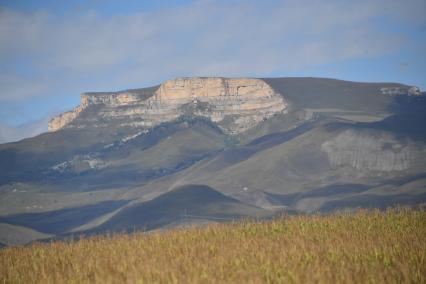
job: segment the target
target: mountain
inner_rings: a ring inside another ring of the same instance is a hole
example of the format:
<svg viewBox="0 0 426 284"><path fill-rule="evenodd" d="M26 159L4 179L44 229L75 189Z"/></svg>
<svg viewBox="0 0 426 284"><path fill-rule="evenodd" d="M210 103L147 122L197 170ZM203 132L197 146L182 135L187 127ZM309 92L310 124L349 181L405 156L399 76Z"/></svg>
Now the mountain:
<svg viewBox="0 0 426 284"><path fill-rule="evenodd" d="M0 223L33 231L16 230L27 240L73 234L87 234L140 229L150 230L188 224L243 218L267 218L284 213L348 210L359 208L382 208L399 205L415 206L426 204L426 96L415 87L394 83L362 83L320 78L211 78L195 77L170 80L154 87L102 93L82 93L80 106L49 121L49 132L17 142L0 145Z"/></svg>

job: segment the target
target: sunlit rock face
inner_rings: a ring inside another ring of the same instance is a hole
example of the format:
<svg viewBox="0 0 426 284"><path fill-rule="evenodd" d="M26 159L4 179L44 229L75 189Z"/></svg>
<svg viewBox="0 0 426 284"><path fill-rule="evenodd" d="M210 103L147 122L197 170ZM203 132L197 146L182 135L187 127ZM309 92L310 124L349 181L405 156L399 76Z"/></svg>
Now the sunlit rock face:
<svg viewBox="0 0 426 284"><path fill-rule="evenodd" d="M414 157L415 149L408 143L401 143L391 135L387 133L377 133L373 134L362 131L346 130L332 139L325 142L321 146L322 151L327 153L331 165L336 166L350 166L357 170L390 172L393 171L402 171L408 169Z"/></svg>
<svg viewBox="0 0 426 284"><path fill-rule="evenodd" d="M82 93L80 105L73 110L52 119L49 124L49 131L55 131L65 127L103 126L102 123L97 123L95 119L88 121L77 120L83 111L92 106L97 106L96 117L109 121L114 120L124 126L151 127L161 123L174 120L183 115L194 115L206 117L215 122L224 130L229 133L239 133L255 126L260 122L278 113L286 112L287 104L284 98L263 81L258 79L203 78L180 78L166 81L150 93L142 93L129 91L114 93Z"/></svg>
<svg viewBox="0 0 426 284"><path fill-rule="evenodd" d="M83 94L82 93L81 98L80 105L75 108L71 111L63 113L58 116L53 118L49 121L48 128L49 131L56 131L64 127L70 123L75 119L76 119L81 112L89 106L89 100L87 95Z"/></svg>

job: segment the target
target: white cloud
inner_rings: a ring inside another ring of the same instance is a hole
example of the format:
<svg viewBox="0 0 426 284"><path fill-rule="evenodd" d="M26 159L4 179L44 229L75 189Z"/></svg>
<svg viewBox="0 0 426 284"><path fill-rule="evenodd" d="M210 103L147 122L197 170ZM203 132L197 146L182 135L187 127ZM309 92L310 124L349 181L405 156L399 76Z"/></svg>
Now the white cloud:
<svg viewBox="0 0 426 284"><path fill-rule="evenodd" d="M373 20L380 16L409 19L416 21L424 18L418 11L425 6L423 1L392 1L239 1L235 2L197 1L190 5L175 9L108 17L101 16L92 11L81 14L70 14L60 17L42 12L27 13L4 10L0 12L0 58L25 58L37 74L61 71L71 77L77 72L110 74L116 68L120 70L119 77L124 78L128 75L132 78L132 73L125 71L130 66L139 70L141 84L146 75L150 80L162 79L165 75L178 76L182 73L210 72L233 75L246 72L265 73L288 68L302 68L306 65L352 58L357 56L374 55L386 52L388 44L398 44L400 36L381 30ZM28 92L29 97L35 92Z"/></svg>

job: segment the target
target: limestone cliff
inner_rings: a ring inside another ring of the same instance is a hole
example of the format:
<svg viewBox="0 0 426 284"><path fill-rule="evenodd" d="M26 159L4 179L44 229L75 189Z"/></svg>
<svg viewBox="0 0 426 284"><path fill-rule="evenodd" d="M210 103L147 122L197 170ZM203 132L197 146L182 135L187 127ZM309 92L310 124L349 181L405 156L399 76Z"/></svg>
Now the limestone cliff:
<svg viewBox="0 0 426 284"><path fill-rule="evenodd" d="M163 122L171 121L185 114L201 116L209 118L229 133L240 133L256 125L260 122L280 112L286 112L287 104L281 95L277 93L267 84L262 79L203 78L182 78L166 81L157 88L153 88L144 92L132 90L114 93L82 93L80 105L73 110L52 119L49 123L49 131L54 131L68 127L107 126L98 121L114 121L123 126L150 127L157 125ZM97 117L83 121L77 121L83 112L91 107L97 107L95 112Z"/></svg>
<svg viewBox="0 0 426 284"><path fill-rule="evenodd" d="M345 166L349 166L357 170L389 172L392 171L402 171L408 169L413 161L413 153L416 153L415 148L406 141L402 143L389 133L377 131L375 132L364 131L346 130L330 140L323 143L321 146L322 151L327 153L331 165L338 167Z"/></svg>

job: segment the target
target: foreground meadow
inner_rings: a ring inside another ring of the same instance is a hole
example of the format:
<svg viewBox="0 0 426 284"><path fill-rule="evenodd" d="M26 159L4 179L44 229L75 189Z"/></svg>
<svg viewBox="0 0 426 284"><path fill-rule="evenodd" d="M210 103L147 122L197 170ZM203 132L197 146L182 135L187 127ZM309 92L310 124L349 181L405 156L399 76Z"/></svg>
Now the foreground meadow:
<svg viewBox="0 0 426 284"><path fill-rule="evenodd" d="M304 283L426 283L426 211L393 210L385 212L372 212L362 211L352 214L318 215L285 217L271 221L216 224L198 228L177 229L149 234L137 233L130 235L118 235L106 237L92 237L73 242L57 242L46 244L35 244L25 247L13 247L0 250L0 278L2 283L166 283Z"/></svg>

